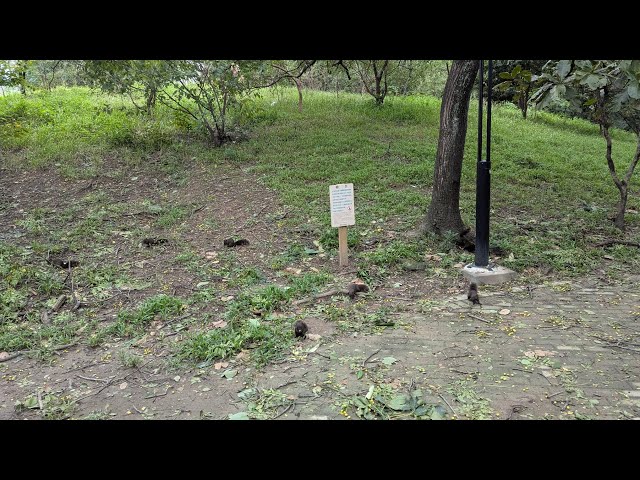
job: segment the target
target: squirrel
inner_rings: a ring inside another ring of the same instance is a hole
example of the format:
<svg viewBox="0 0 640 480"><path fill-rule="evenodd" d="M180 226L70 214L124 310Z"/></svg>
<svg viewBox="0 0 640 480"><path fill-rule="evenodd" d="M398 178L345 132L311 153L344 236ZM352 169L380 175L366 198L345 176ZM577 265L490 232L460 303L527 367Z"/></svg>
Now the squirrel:
<svg viewBox="0 0 640 480"><path fill-rule="evenodd" d="M367 292L369 291L369 287L367 285L358 283L353 283L353 282L348 285L347 290L347 295L352 299L356 298L355 297L357 292Z"/></svg>
<svg viewBox="0 0 640 480"><path fill-rule="evenodd" d="M168 240L163 238L144 238L141 243L146 247L148 248L154 245L158 245L168 243Z"/></svg>
<svg viewBox="0 0 640 480"><path fill-rule="evenodd" d="M249 245L249 241L245 239L235 240L232 238L228 238L223 241L225 247L232 247L245 245Z"/></svg>
<svg viewBox="0 0 640 480"><path fill-rule="evenodd" d="M481 305L478 294L477 284L472 282L470 285L467 298L474 305L476 304Z"/></svg>
<svg viewBox="0 0 640 480"><path fill-rule="evenodd" d="M294 325L294 329L295 337L301 337L305 338L308 331L308 327L305 322L304 322L300 320L296 321Z"/></svg>

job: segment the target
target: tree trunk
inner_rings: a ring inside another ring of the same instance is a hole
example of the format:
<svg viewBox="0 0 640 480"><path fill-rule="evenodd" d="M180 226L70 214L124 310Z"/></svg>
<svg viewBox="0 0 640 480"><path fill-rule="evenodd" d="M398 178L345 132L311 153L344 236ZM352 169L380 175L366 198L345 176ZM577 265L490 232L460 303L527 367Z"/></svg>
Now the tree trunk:
<svg viewBox="0 0 640 480"><path fill-rule="evenodd" d="M303 105L302 83L299 78L291 77L296 86L297 87L299 100L298 101L298 111L302 113Z"/></svg>
<svg viewBox="0 0 640 480"><path fill-rule="evenodd" d="M619 191L620 195L620 199L618 203L616 215L614 218L614 225L623 232L625 229L625 221L624 217L628 196L628 189L634 170L640 159L640 131L637 135L638 142L636 151L624 177L621 179L616 172L615 165L612 158L612 141L609 130L609 125L604 121L600 126L601 132L606 141L606 157L609 170L615 185Z"/></svg>
<svg viewBox="0 0 640 480"><path fill-rule="evenodd" d="M146 92L146 110L148 116L152 116L155 107L157 95L157 87L147 87Z"/></svg>
<svg viewBox="0 0 640 480"><path fill-rule="evenodd" d="M377 105L382 105L384 100L384 98L381 93L381 78L376 75L375 78L375 96L374 94L375 100Z"/></svg>
<svg viewBox="0 0 640 480"><path fill-rule="evenodd" d="M625 218L624 218L628 196L628 186L624 185L620 190L620 200L617 207L617 211L616 215L614 219L614 225L623 232L625 229Z"/></svg>
<svg viewBox="0 0 640 480"><path fill-rule="evenodd" d="M460 185L463 156L466 137L468 112L470 96L479 67L479 60L454 60L444 90L440 115L440 129L434 175L434 182L431 202L425 219L424 230L433 232L440 235L448 231L452 231L461 235L468 232L460 215L459 204Z"/></svg>

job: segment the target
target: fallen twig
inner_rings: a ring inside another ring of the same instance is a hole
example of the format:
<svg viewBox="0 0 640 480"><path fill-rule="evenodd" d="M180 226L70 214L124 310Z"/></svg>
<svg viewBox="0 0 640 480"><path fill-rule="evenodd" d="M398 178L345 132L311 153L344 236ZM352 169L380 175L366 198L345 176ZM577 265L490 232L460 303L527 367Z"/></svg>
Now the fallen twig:
<svg viewBox="0 0 640 480"><path fill-rule="evenodd" d="M66 295L60 295L57 300L56 302L51 309L52 312L56 312L66 303L67 299ZM72 284L73 286L73 282L72 280ZM70 271L69 274L70 276Z"/></svg>
<svg viewBox="0 0 640 480"><path fill-rule="evenodd" d="M442 395L438 393L438 395L451 410L452 411L454 415L457 415L455 411L447 401Z"/></svg>
<svg viewBox="0 0 640 480"><path fill-rule="evenodd" d="M374 355L378 353L381 349L378 349L370 355L364 360L362 364L362 368L364 368L366 364Z"/></svg>
<svg viewBox="0 0 640 480"><path fill-rule="evenodd" d="M331 290L317 294L316 295L292 302L292 305L296 306L311 302L317 300L338 294L340 293L345 295L349 294L347 289L333 289Z"/></svg>
<svg viewBox="0 0 640 480"><path fill-rule="evenodd" d="M618 348L629 351L637 353L640 353L640 350L623 346L618 343L605 343L604 346L614 348ZM606 339L605 342L607 342Z"/></svg>
<svg viewBox="0 0 640 480"><path fill-rule="evenodd" d="M467 372L451 368L449 370L456 373L467 375L472 375L480 373L477 371L471 372Z"/></svg>
<svg viewBox="0 0 640 480"><path fill-rule="evenodd" d="M278 418L288 412L295 404L295 402L289 404L289 406L279 414L273 418L274 420Z"/></svg>
<svg viewBox="0 0 640 480"><path fill-rule="evenodd" d="M557 392L553 394L547 396L548 400L549 399L562 393L564 393L564 391L559 391L561 392Z"/></svg>
<svg viewBox="0 0 640 480"><path fill-rule="evenodd" d="M42 411L44 410L43 403L40 390L38 388L37 392L36 390L37 398L40 410Z"/></svg>
<svg viewBox="0 0 640 480"><path fill-rule="evenodd" d="M102 382L108 382L111 380L109 379L102 379L87 377L77 374L75 375L78 377L87 380L91 381Z"/></svg>
<svg viewBox="0 0 640 480"><path fill-rule="evenodd" d="M467 312L467 316L468 316L477 320L481 321L485 323L490 324L491 322L475 315L468 313Z"/></svg>
<svg viewBox="0 0 640 480"><path fill-rule="evenodd" d="M36 349L33 349L29 350L25 350L17 352L5 358L1 359L0 358L0 363L8 361L18 357L20 355L34 351ZM78 342L73 342L73 343L53 348L52 351L54 352L75 346Z"/></svg>
<svg viewBox="0 0 640 480"><path fill-rule="evenodd" d="M276 390L284 387L289 385L297 383L297 381L290 381L276 387L275 388Z"/></svg>
<svg viewBox="0 0 640 480"><path fill-rule="evenodd" d="M637 247L640 248L640 243L633 242L621 240L607 240L607 241L599 243L594 245L594 247L604 247L613 245L618 244Z"/></svg>
<svg viewBox="0 0 640 480"><path fill-rule="evenodd" d="M150 399L165 396L167 395L169 390L170 390L171 386L167 386L166 390L164 393L150 396L146 396L145 399Z"/></svg>
<svg viewBox="0 0 640 480"><path fill-rule="evenodd" d="M330 357L316 351L314 351L310 353L314 353L320 356L329 360L331 360L331 358Z"/></svg>

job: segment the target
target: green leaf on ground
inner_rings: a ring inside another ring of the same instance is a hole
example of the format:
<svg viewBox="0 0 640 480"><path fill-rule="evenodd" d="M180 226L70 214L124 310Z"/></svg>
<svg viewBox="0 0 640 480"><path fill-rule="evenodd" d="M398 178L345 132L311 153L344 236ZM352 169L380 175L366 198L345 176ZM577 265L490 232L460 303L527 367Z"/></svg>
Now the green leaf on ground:
<svg viewBox="0 0 640 480"><path fill-rule="evenodd" d="M231 379L236 376L237 372L237 370L231 369L227 369L220 375L223 377L229 379Z"/></svg>
<svg viewBox="0 0 640 480"><path fill-rule="evenodd" d="M228 416L229 420L251 420L246 412L237 412L239 413L231 414Z"/></svg>

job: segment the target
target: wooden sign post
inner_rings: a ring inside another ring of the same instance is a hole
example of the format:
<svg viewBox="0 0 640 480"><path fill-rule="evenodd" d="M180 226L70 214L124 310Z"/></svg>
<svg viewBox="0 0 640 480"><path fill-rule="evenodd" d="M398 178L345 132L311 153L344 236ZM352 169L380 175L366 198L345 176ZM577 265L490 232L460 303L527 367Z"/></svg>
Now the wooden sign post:
<svg viewBox="0 0 640 480"><path fill-rule="evenodd" d="M330 186L330 198L331 226L338 229L339 251L339 266L348 266L347 226L355 225L354 199L353 184L339 184Z"/></svg>

